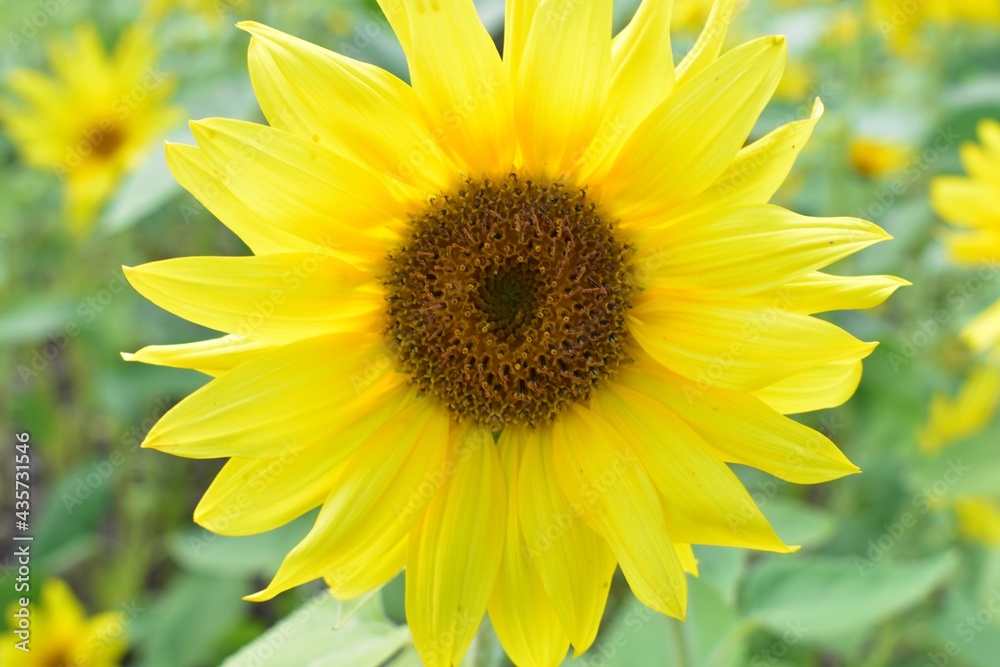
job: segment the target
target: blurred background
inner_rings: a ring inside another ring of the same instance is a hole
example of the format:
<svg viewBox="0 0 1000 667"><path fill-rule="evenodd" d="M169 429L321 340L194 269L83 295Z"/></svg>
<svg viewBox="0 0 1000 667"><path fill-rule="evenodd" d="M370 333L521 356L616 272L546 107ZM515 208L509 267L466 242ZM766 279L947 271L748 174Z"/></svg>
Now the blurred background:
<svg viewBox="0 0 1000 667"><path fill-rule="evenodd" d="M312 514L272 533L243 538L217 537L193 525L192 510L223 462L185 460L138 448L144 434L169 407L208 379L195 372L124 363L118 352L213 336L150 305L126 285L120 266L180 256L247 254L245 246L172 179L163 158L162 139L193 144L184 120L220 116L262 121L245 68L248 36L233 24L251 18L406 77L405 60L374 0L31 0L0 3L0 458L0 610L18 597L13 553L16 432L30 432L32 583L64 580L88 615L117 613L97 635L123 664L140 667L417 665L404 624L402 579L352 604L333 601L316 583L259 605L240 598L263 587L291 546L309 530ZM947 227L930 205L929 184L939 175L964 173L959 154L985 118L1000 119L1000 3L938 0L832 1L755 0L741 5L728 43L777 32L789 38L788 72L753 136L808 115L817 95L828 109L777 202L809 215L852 215L876 221L896 237L837 267L841 273L895 274L915 282L877 310L834 316L861 339L881 341L855 397L844 407L800 417L835 440L865 474L814 487L798 487L747 469L738 472L786 542L804 546L798 555L778 556L715 548L696 548L702 576L691 582L689 621L682 625L644 609L616 578L598 641L576 664L639 667L881 667L997 667L1000 654L1000 427L995 420L1000 382L985 356L961 343L962 326L1000 297L1000 264L956 267L940 240ZM129 82L115 100L133 128L124 137L108 132L92 151L77 151L64 135L115 82ZM693 44L711 3L676 0L674 45L678 59ZM478 636L467 665L509 665L488 626ZM476 6L498 43L502 43L503 0L480 0ZM638 0L615 0L617 28L626 23ZM40 76L67 78L73 93L58 94ZM116 55L129 64L111 72Z"/></svg>

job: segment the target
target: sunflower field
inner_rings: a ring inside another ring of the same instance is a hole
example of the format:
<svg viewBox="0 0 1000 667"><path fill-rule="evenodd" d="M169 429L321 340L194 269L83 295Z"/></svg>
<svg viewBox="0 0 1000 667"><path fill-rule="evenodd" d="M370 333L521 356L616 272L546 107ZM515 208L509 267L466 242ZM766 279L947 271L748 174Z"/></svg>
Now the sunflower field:
<svg viewBox="0 0 1000 667"><path fill-rule="evenodd" d="M0 667L999 667L1000 640L1000 0L27 0L0 6Z"/></svg>

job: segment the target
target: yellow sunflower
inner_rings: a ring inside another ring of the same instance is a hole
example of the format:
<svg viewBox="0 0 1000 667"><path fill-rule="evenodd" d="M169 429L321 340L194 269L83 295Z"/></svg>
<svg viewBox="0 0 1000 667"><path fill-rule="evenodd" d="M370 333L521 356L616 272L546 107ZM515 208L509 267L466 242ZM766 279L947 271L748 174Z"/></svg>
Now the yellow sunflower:
<svg viewBox="0 0 1000 667"><path fill-rule="evenodd" d="M107 54L94 25L81 25L70 40L49 42L47 51L55 75L49 76L33 70L17 69L8 76L7 87L18 100L0 100L0 120L18 147L26 163L35 167L55 170L64 180L66 214L71 230L78 234L86 232L124 174L139 163L155 140L179 118L178 110L165 102L173 89L172 79L156 66L157 53L149 33L142 28L132 28L123 34L111 54Z"/></svg>
<svg viewBox="0 0 1000 667"><path fill-rule="evenodd" d="M24 617L16 603L9 608L6 620L12 631L0 637L0 663L6 667L116 667L127 649L124 633L124 615L117 612L104 613L88 618L81 604L66 583L60 580L49 580L43 585L39 604L28 607L30 624L24 631L31 635L18 635L19 623Z"/></svg>
<svg viewBox="0 0 1000 667"><path fill-rule="evenodd" d="M983 120L978 127L982 146L970 142L961 146L961 159L969 177L955 176L938 177L931 183L931 202L937 214L960 229L947 234L945 240L953 260L962 265L980 267L982 282L993 281L998 271L997 259L1000 254L1000 123L994 120ZM1000 300L970 323L963 333L963 339L977 351L996 351L1000 338Z"/></svg>
<svg viewBox="0 0 1000 667"><path fill-rule="evenodd" d="M928 422L920 435L920 443L923 450L929 454L934 454L981 432L992 422L1000 406L1000 365L992 361L974 369L954 399L943 395L935 396L931 406ZM1000 506L994 498L973 495L957 497L951 504L957 516L960 531L968 539L990 545L1000 544Z"/></svg>
<svg viewBox="0 0 1000 667"><path fill-rule="evenodd" d="M839 277L819 269L889 237L872 223L850 218L808 218L769 204L823 110L743 146L783 73L786 49L783 37L760 38L719 55L734 2L720 1L691 53L675 68L670 45L670 2L646 0L624 32L611 39L612 0L509 1L502 60L470 1L383 0L382 5L408 57L411 86L381 70L251 22L250 77L270 126L216 118L191 124L199 146L168 145L168 160L177 179L250 246L254 256L183 258L126 269L134 288L166 310L227 335L198 343L147 347L126 359L203 371L218 377L174 407L150 432L143 446L191 458L231 457L197 508L195 520L216 533L240 535L273 529L321 505L315 524L256 601L322 576L337 597L354 597L385 582L406 566L406 613L418 651L427 666L458 664L487 609L503 645L517 665L558 665L570 645L583 653L595 639L616 564L643 603L674 618L686 615L686 571L696 570L691 543L788 552L727 463L755 466L794 483L819 483L858 472L829 439L783 415L840 405L856 390L864 358L874 349L813 313L876 306L904 282L890 277Z"/></svg>
<svg viewBox="0 0 1000 667"><path fill-rule="evenodd" d="M866 4L870 21L877 31L895 50L905 53L916 53L922 45L918 38L921 30L930 24L953 28L957 24L1000 27L1000 0L868 0Z"/></svg>

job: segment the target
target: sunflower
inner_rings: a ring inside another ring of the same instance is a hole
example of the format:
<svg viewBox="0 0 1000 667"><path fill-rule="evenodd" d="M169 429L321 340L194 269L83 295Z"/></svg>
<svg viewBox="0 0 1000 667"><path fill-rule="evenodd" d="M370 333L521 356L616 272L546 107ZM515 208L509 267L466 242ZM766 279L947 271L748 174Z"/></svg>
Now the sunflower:
<svg viewBox="0 0 1000 667"><path fill-rule="evenodd" d="M950 28L957 25L988 26L996 29L1000 24L1000 0L868 0L866 3L870 22L895 51L906 54L917 54L925 46L918 39L920 33L928 24Z"/></svg>
<svg viewBox="0 0 1000 667"><path fill-rule="evenodd" d="M972 371L955 398L937 394L932 402L928 421L920 436L921 448L928 454L935 454L983 431L993 420L1000 406L1000 364L992 362L980 365ZM968 539L988 545L1000 545L1000 505L995 498L977 495L961 495L950 502L957 518L960 532Z"/></svg>
<svg viewBox="0 0 1000 667"><path fill-rule="evenodd" d="M936 178L931 184L931 203L936 212L945 220L960 228L946 235L945 241L953 260L960 265L980 267L984 281L995 277L998 269L997 258L1000 253L1000 122L988 119L981 121L978 130L982 145L969 142L961 146L961 160L969 176L944 176ZM1000 300L970 323L962 334L969 345L979 352L991 351L996 355L1000 336Z"/></svg>
<svg viewBox="0 0 1000 667"><path fill-rule="evenodd" d="M136 27L124 32L111 55L106 52L94 25L81 25L71 39L48 43L48 53L55 75L48 76L36 71L20 69L10 74L6 87L20 100L0 100L0 119L19 148L26 163L34 167L52 169L64 179L66 216L71 230L79 234L85 233L122 177L144 157L152 143L179 118L178 110L166 104L173 87L172 79L155 66L157 54L148 32Z"/></svg>
<svg viewBox="0 0 1000 667"><path fill-rule="evenodd" d="M55 666L78 667L116 667L128 647L123 633L125 620L122 613L114 612L104 613L88 618L80 602L65 582L54 579L46 581L42 588L40 604L30 606L30 638L23 650L17 646L26 639L12 631L18 627L18 607L12 604L6 619L12 632L0 637L0 662L6 667L50 667Z"/></svg>
<svg viewBox="0 0 1000 667"><path fill-rule="evenodd" d="M823 110L743 146L781 77L787 48L782 37L765 37L719 54L734 2L719 2L700 40L676 68L670 51L670 2L645 0L626 29L611 39L612 0L509 1L502 60L470 1L384 0L382 6L409 59L410 86L381 70L251 22L250 77L269 126L217 118L191 124L198 146L168 145L167 158L177 179L250 246L254 256L173 259L125 269L134 288L161 307L226 335L209 341L144 348L126 359L203 371L216 378L173 408L149 433L143 446L190 458L231 457L195 511L197 523L229 536L267 531L321 506L312 531L288 555L268 588L248 598L261 601L322 576L337 597L350 598L375 588L406 568L406 611L416 647L427 666L458 664L487 609L505 649L518 665L557 665L571 643L579 654L593 643L617 564L638 598L654 610L683 619L693 543L788 552L727 463L751 465L795 483L823 483L858 471L829 439L784 415L840 405L854 392L871 345L812 314L877 305L904 282L890 277L840 277L818 270L889 236L870 222L849 218L809 218L769 204Z"/></svg>

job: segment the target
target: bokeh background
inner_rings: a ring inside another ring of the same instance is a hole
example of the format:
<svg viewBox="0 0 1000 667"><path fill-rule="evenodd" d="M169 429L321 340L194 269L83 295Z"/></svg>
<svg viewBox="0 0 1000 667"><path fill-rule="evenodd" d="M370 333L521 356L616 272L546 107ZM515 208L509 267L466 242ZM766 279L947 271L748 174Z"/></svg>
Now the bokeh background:
<svg viewBox="0 0 1000 667"><path fill-rule="evenodd" d="M865 474L814 487L798 487L750 470L738 471L785 541L804 546L799 555L760 555L733 549L697 548L702 577L691 582L689 620L683 625L644 609L616 577L599 639L577 665L636 667L881 667L996 667L1000 662L1000 533L987 508L1000 505L1000 428L994 421L1000 383L982 379L954 410L944 399L957 395L969 374L989 375L989 365L958 336L964 324L1000 297L1000 265L961 269L952 263L940 239L946 227L929 203L929 185L936 176L962 173L959 154L984 118L1000 119L1000 3L938 0L832 1L753 0L741 6L729 42L777 32L789 37L788 71L753 136L809 114L814 97L821 96L828 110L779 197L781 204L809 215L852 215L878 221L897 239L861 253L841 267L844 273L896 274L914 282L878 310L836 316L836 320L861 339L881 341L855 397L846 406L800 417L835 440ZM371 596L347 604L334 601L316 583L260 605L240 599L263 586L289 548L308 531L311 515L272 533L243 538L217 537L194 525L191 511L223 462L185 460L138 448L144 434L169 407L208 379L196 372L125 363L118 354L147 344L195 341L213 335L158 309L127 287L120 266L180 256L247 254L243 244L175 183L164 163L162 139L193 143L183 119L219 116L263 121L252 94L245 61L249 37L233 23L251 18L407 77L405 60L374 0L32 0L0 3L0 100L16 107L19 97L7 86L18 67L52 72L49 49L91 25L107 48L138 24L164 78L148 90L181 109L172 123L138 149L88 223L69 224L65 177L32 163L9 129L0 123L0 548L0 609L14 600L14 433L31 433L33 584L64 579L89 613L119 612L103 639L129 646L120 663L140 667L417 666L405 626L401 577ZM675 47L679 58L694 42L711 3L676 0ZM466 662L469 666L509 665L486 622ZM503 1L481 0L476 5L498 43L502 43ZM616 0L616 25L625 25L638 0ZM969 520L969 498L981 512Z"/></svg>

